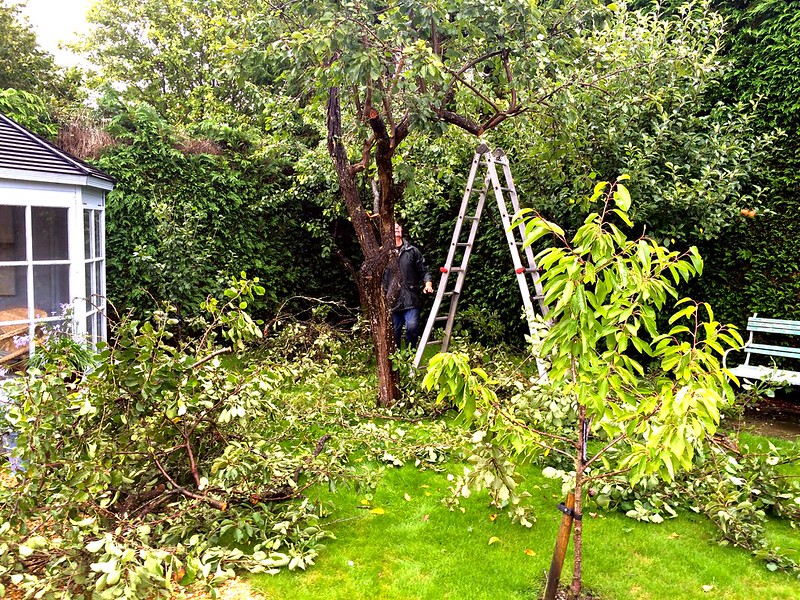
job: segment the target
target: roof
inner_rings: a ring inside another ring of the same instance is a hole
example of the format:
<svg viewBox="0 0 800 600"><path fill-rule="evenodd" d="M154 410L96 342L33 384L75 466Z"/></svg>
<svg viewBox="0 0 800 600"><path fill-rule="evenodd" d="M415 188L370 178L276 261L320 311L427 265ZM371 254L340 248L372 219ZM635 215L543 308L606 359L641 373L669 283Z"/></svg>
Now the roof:
<svg viewBox="0 0 800 600"><path fill-rule="evenodd" d="M5 178L84 185L110 190L115 182L114 178L100 170L70 154L18 124L0 112L0 178Z"/></svg>

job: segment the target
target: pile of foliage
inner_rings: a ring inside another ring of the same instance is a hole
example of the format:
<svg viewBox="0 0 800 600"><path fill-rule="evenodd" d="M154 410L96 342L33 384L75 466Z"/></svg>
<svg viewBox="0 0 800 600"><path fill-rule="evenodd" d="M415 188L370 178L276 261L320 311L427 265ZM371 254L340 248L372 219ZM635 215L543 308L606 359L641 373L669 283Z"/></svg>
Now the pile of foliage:
<svg viewBox="0 0 800 600"><path fill-rule="evenodd" d="M243 310L250 300L264 291L257 281L234 280L223 301L207 300L207 333L201 338L176 342L172 333L177 322L169 309L156 314L152 321L125 320L115 329L116 342L100 352L91 368L80 370L71 362L68 343L64 352L49 351L42 365L4 384L11 401L5 420L18 433L16 459L24 466L14 487L0 490L0 525L5 541L0 547L0 577L26 590L65 592L75 597L143 597L151 593L167 594L173 585L201 581L210 586L231 575L233 567L255 571L302 568L313 563L323 531L317 523L324 510L302 498L302 489L316 482L332 480L342 469L342 455L328 446L326 434L311 438L304 421L308 408L276 402L280 386L294 383L293 369L265 361L244 365L228 355L245 349L245 341L261 337L261 329Z"/></svg>

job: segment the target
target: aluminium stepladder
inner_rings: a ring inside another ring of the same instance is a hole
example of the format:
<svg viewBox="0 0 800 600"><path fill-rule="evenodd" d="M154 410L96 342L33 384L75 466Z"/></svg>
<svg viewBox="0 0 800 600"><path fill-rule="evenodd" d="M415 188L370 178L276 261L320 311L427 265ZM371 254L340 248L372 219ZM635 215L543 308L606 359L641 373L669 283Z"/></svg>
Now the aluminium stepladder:
<svg viewBox="0 0 800 600"><path fill-rule="evenodd" d="M429 316L414 358L414 367L419 367L426 347L430 345L440 345L440 352L446 352L452 333L458 301L463 288L468 264L488 194L493 192L506 236L530 332L534 334L536 314L534 301L538 309L538 314L544 317L549 312L544 297L538 269L531 246L522 248L525 236L523 224L512 228L512 216L520 211L520 207L507 156L500 148L491 153L487 144L480 144L475 152L445 265L440 268L441 277ZM483 188L474 188L480 166L485 166ZM441 340L431 340L431 335L435 328L443 325L444 333ZM544 362L536 358L540 377L547 377ZM513 212L509 213L506 197L510 202ZM521 248L525 262L519 253Z"/></svg>

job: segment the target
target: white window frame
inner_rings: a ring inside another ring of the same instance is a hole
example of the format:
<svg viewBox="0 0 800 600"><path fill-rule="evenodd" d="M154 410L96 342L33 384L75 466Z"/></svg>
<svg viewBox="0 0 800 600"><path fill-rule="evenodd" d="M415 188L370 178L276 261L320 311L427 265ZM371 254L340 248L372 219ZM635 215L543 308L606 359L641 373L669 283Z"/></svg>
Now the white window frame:
<svg viewBox="0 0 800 600"><path fill-rule="evenodd" d="M61 315L48 315L39 318L35 317L34 276L34 266L59 265L69 264L69 300L72 310L72 330L76 339L88 341L91 346L107 339L105 312L106 306L105 207L105 190L76 185L64 185L41 182L28 182L0 180L0 205L25 208L26 249L25 260L11 261L0 261L0 266L26 267L27 299L27 320L1 321L1 325L18 325L27 324L31 354L35 351L36 328L42 324L61 321ZM33 207L61 208L67 210L68 259L64 260L33 260L33 237L31 211ZM85 256L84 215L86 211L99 220L99 227L90 228L89 249L97 249L96 256ZM88 298L98 306L87 309L86 289L86 264L93 264L89 290L96 295L94 299ZM96 326L87 331L87 320L92 317ZM97 263L101 279L99 285L95 278ZM95 237L98 230L100 234L99 246Z"/></svg>

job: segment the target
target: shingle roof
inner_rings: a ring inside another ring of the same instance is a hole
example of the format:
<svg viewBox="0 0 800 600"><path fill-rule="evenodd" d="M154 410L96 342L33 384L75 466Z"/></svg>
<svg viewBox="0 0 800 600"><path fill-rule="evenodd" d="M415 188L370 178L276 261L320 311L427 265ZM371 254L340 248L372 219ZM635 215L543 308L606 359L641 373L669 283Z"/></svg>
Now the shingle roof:
<svg viewBox="0 0 800 600"><path fill-rule="evenodd" d="M42 138L34 134L0 112L0 169L8 169L31 172L47 173L61 175L91 177L114 183L115 179L102 171L75 157Z"/></svg>

